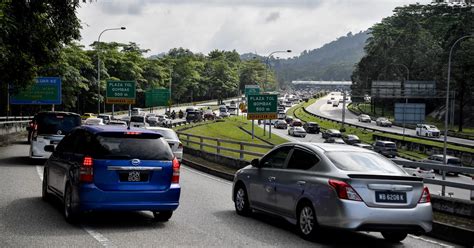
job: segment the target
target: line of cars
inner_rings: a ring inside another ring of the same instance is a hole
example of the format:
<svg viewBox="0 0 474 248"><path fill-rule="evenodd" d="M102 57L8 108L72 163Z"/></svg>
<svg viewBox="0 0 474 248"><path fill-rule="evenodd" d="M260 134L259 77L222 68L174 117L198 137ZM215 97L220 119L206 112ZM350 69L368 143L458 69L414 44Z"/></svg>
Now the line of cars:
<svg viewBox="0 0 474 248"><path fill-rule="evenodd" d="M436 126L428 124L417 124L415 128L416 135L418 136L439 138L441 134L441 132ZM393 123L387 118L383 117L378 117L375 121L376 126L387 127L391 127ZM366 114L362 114L358 116L358 121L360 122L371 123L372 121L371 117Z"/></svg>

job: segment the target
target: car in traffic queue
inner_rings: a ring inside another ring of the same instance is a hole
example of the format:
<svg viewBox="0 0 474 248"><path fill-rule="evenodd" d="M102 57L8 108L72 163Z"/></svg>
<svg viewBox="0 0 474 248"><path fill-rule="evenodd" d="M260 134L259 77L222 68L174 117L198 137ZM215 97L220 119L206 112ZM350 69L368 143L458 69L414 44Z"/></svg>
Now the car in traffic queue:
<svg viewBox="0 0 474 248"><path fill-rule="evenodd" d="M288 114L285 119L285 122L286 120L287 124L291 124L291 122L292 122L294 118L292 116L288 116Z"/></svg>
<svg viewBox="0 0 474 248"><path fill-rule="evenodd" d="M434 170L421 167L407 166L403 166L403 169L409 174L413 176L424 178L435 179L435 175Z"/></svg>
<svg viewBox="0 0 474 248"><path fill-rule="evenodd" d="M335 100L332 102L332 106L334 107L338 107L339 105L339 100Z"/></svg>
<svg viewBox="0 0 474 248"><path fill-rule="evenodd" d="M416 129L415 127L416 135L419 136L430 137L434 137L439 138L441 133L440 131L437 127L433 125L423 124L417 124Z"/></svg>
<svg viewBox="0 0 474 248"><path fill-rule="evenodd" d="M374 150L373 146L369 144L363 143L353 143L355 144L351 144L354 146L370 150Z"/></svg>
<svg viewBox="0 0 474 248"><path fill-rule="evenodd" d="M145 115L145 113L142 108L132 108L131 112L131 116L141 116Z"/></svg>
<svg viewBox="0 0 474 248"><path fill-rule="evenodd" d="M195 110L197 111L191 111L187 112L185 120L188 122L198 122L202 121L202 112L199 110Z"/></svg>
<svg viewBox="0 0 474 248"><path fill-rule="evenodd" d="M342 138L345 143L351 145L353 145L357 143L361 143L361 142L358 136L357 135L349 134L346 134L342 135Z"/></svg>
<svg viewBox="0 0 474 248"><path fill-rule="evenodd" d="M307 133L312 133L319 134L320 132L320 127L318 123L314 122L307 122L303 124L303 127Z"/></svg>
<svg viewBox="0 0 474 248"><path fill-rule="evenodd" d="M332 104L333 100L329 99L327 100L327 104Z"/></svg>
<svg viewBox="0 0 474 248"><path fill-rule="evenodd" d="M76 222L82 213L90 211L152 211L156 221L167 221L178 207L181 189L179 183L180 164L165 139L158 133L143 129L127 128L112 126L82 126L75 129L64 138L56 148L50 144L44 148L52 154L45 164L43 174L42 199L48 201L53 196L59 198L63 203L62 209L65 219L69 222Z"/></svg>
<svg viewBox="0 0 474 248"><path fill-rule="evenodd" d="M324 139L328 139L326 138L332 137L341 138L342 136L341 132L339 130L335 129L328 129L322 132L321 132L322 134L322 138Z"/></svg>
<svg viewBox="0 0 474 248"><path fill-rule="evenodd" d="M377 140L373 145L374 149L374 151L379 153L387 157L396 157L398 154L398 152L396 144L394 142L390 141Z"/></svg>
<svg viewBox="0 0 474 248"><path fill-rule="evenodd" d="M366 122L370 123L371 121L371 119L369 115L365 114L362 114L358 116L358 121L361 122Z"/></svg>
<svg viewBox="0 0 474 248"><path fill-rule="evenodd" d="M183 155L183 146L177 134L173 129L161 127L148 127L145 129L152 131L153 131L161 135L168 143L174 155L178 160L180 162L182 161Z"/></svg>
<svg viewBox="0 0 474 248"><path fill-rule="evenodd" d="M303 126L303 122L301 120L297 119L293 119L290 124L291 127L301 127Z"/></svg>
<svg viewBox="0 0 474 248"><path fill-rule="evenodd" d="M85 113L81 116L81 120L85 120L89 118L94 118L97 116L93 113Z"/></svg>
<svg viewBox="0 0 474 248"><path fill-rule="evenodd" d="M145 116L143 115L132 115L130 118L130 120L129 124L131 127L140 128L144 128L149 126L149 125L145 120Z"/></svg>
<svg viewBox="0 0 474 248"><path fill-rule="evenodd" d="M274 125L274 128L279 129L287 129L288 127L288 123L287 125L286 121L282 120L277 120Z"/></svg>
<svg viewBox="0 0 474 248"><path fill-rule="evenodd" d="M32 121L30 148L29 151L29 157L33 159L46 159L52 154L44 150L45 145L57 145L63 138L67 134L75 128L81 125L81 118L78 114L69 112L48 111L46 112L40 112L35 115Z"/></svg>
<svg viewBox="0 0 474 248"><path fill-rule="evenodd" d="M311 239L321 234L320 229L325 227L357 231L380 232L385 239L391 242L399 242L406 238L408 233L419 235L431 231L433 218L430 194L422 179L408 175L405 171L392 161L372 151L352 146L334 144L295 142L276 146L261 158L252 160L251 164L237 171L233 181L232 197L237 215L251 215L253 210L258 210L282 217L296 226L299 234L305 239Z"/></svg>
<svg viewBox="0 0 474 248"><path fill-rule="evenodd" d="M306 137L307 133L302 127L298 126L292 126L288 128L288 135L296 137L302 137L302 138Z"/></svg>
<svg viewBox="0 0 474 248"><path fill-rule="evenodd" d="M322 143L327 143L342 144L346 144L342 138L333 137L329 137Z"/></svg>
<svg viewBox="0 0 474 248"><path fill-rule="evenodd" d="M435 154L431 155L427 158L421 161L425 162L434 163L440 165L444 165L444 159L443 154ZM462 163L461 159L453 156L447 155L446 156L446 161L448 162L445 164L449 166L462 167ZM458 176L459 174L460 173L456 172L447 171L446 174L452 174L450 175ZM443 173L439 170L433 170L437 173L440 174Z"/></svg>
<svg viewBox="0 0 474 248"><path fill-rule="evenodd" d="M377 126L386 127L390 127L392 126L392 122L386 118L384 117L380 117L376 119L376 124Z"/></svg>
<svg viewBox="0 0 474 248"><path fill-rule="evenodd" d="M100 114L96 117L102 119L104 124L108 124L109 121L112 120L112 116L107 114Z"/></svg>
<svg viewBox="0 0 474 248"><path fill-rule="evenodd" d="M105 124L102 118L98 118L92 117L94 118L89 118L84 121L83 124L86 125L105 125Z"/></svg>

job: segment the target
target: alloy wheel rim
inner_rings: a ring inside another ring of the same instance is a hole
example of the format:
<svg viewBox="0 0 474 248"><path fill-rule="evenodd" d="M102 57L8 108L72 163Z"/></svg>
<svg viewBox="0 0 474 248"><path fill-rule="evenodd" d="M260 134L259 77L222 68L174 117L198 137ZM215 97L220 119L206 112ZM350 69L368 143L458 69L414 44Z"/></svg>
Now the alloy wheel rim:
<svg viewBox="0 0 474 248"><path fill-rule="evenodd" d="M244 207L245 203L245 198L244 200L245 194L245 193L243 189L241 188L237 191L236 198L236 204L237 210L242 211Z"/></svg>
<svg viewBox="0 0 474 248"><path fill-rule="evenodd" d="M311 208L307 206L306 206L301 210L300 217L300 228L303 234L307 235L310 234L313 229L314 225L314 216L313 212Z"/></svg>

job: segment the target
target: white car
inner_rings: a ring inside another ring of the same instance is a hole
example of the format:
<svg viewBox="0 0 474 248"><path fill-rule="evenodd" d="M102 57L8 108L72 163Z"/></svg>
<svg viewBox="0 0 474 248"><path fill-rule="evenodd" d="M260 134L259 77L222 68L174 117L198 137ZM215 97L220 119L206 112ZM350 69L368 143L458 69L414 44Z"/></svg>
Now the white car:
<svg viewBox="0 0 474 248"><path fill-rule="evenodd" d="M89 118L84 121L84 125L105 125L105 123L104 123L102 118Z"/></svg>
<svg viewBox="0 0 474 248"><path fill-rule="evenodd" d="M158 133L163 136L163 138L167 141L171 148L173 153L177 159L181 162L183 157L183 146L178 136L174 130L168 128L158 127L146 127L146 129L151 130Z"/></svg>
<svg viewBox="0 0 474 248"><path fill-rule="evenodd" d="M366 122L370 123L371 121L371 120L370 116L365 114L361 114L360 116L359 114L358 121L361 122Z"/></svg>
<svg viewBox="0 0 474 248"><path fill-rule="evenodd" d="M415 167L410 167L404 166L403 169L409 174L413 176L415 176L423 178L435 179L435 175L434 170L430 169L430 170L418 167L414 168Z"/></svg>
<svg viewBox="0 0 474 248"><path fill-rule="evenodd" d="M306 137L307 133L304 129L303 127L297 126L293 126L295 127L290 127L288 130L288 135L293 136L298 136L303 138Z"/></svg>
<svg viewBox="0 0 474 248"><path fill-rule="evenodd" d="M40 112L35 115L32 122L31 139L29 157L35 159L48 159L51 153L44 150L45 145L52 145L56 146L63 138L67 134L74 128L81 125L81 118L78 114L67 112Z"/></svg>
<svg viewBox="0 0 474 248"><path fill-rule="evenodd" d="M423 124L417 124L416 131L416 135L418 136L431 137L435 137L439 138L440 136L440 131L437 127L433 125Z"/></svg>
<svg viewBox="0 0 474 248"><path fill-rule="evenodd" d="M145 122L145 116L141 115L130 116L130 127L142 128L150 126L149 125L149 124Z"/></svg>

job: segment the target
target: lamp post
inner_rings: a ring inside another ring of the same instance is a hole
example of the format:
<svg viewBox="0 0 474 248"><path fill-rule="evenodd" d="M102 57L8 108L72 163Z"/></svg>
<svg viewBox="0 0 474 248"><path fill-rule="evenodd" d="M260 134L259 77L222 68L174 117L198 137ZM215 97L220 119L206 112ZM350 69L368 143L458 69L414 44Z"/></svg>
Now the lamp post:
<svg viewBox="0 0 474 248"><path fill-rule="evenodd" d="M265 90L265 84L267 83L268 75L268 67L269 59L273 54L280 53L290 53L293 51L291 50L283 50L281 51L276 51L272 52L266 57L265 64L265 81L263 85L263 93ZM269 126L269 138L271 138L271 120L269 120L270 125ZM264 122L264 135L265 137L266 126Z"/></svg>
<svg viewBox="0 0 474 248"><path fill-rule="evenodd" d="M98 72L97 76L98 92L98 114L100 114L100 53L99 55L100 50L98 50L97 53L98 62L97 64ZM105 29L99 34L97 44L97 49L99 49L100 44L99 46L101 36L104 32L112 30L124 30L127 28L123 27L119 27L121 28L113 28ZM104 110L105 112L105 107Z"/></svg>
<svg viewBox="0 0 474 248"><path fill-rule="evenodd" d="M447 78L446 99L445 121L444 129L445 128L444 136L443 155L443 165L447 167L447 157L446 159L447 151L447 142L448 126L449 104L450 79L451 69L451 63L452 53L454 49L454 48L461 40L469 38L474 38L474 34L470 34L472 35L468 35L458 38L451 47L448 60L448 69ZM445 194L445 186L442 186L442 196L446 195ZM442 180L445 180L446 171L443 171L442 176Z"/></svg>

